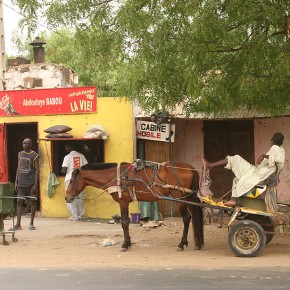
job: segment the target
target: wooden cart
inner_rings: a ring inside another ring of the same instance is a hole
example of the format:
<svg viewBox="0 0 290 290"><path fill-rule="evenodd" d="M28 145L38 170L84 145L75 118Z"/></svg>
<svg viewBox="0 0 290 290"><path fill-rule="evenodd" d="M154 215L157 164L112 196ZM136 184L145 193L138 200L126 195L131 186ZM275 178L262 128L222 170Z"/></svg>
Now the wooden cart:
<svg viewBox="0 0 290 290"><path fill-rule="evenodd" d="M241 197L239 200L239 205L234 208L226 207L223 202L219 202L207 197L200 197L201 203L197 203L183 200L176 200L166 197L162 197L162 199L185 203L197 206L213 208L229 213L230 217L228 225L228 244L233 254L239 257L255 257L264 249L265 245L271 242L274 237L276 225L286 225L290 220L288 213L290 213L290 206L286 206L286 211L284 208L283 212L267 212L264 199L258 199L246 197Z"/></svg>

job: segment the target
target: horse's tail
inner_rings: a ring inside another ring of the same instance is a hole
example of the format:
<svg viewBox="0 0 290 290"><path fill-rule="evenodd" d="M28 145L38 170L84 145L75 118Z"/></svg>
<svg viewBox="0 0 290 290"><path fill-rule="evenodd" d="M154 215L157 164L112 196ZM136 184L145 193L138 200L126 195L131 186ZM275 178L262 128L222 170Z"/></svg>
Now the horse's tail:
<svg viewBox="0 0 290 290"><path fill-rule="evenodd" d="M201 249L204 244L204 239L203 218L203 211L201 206L196 206L192 205L188 207L190 209L192 217L192 223L194 234L195 246L197 249ZM200 203L200 200L197 194L199 187L199 178L198 174L195 170L194 173L192 187L193 192L190 196L190 201Z"/></svg>

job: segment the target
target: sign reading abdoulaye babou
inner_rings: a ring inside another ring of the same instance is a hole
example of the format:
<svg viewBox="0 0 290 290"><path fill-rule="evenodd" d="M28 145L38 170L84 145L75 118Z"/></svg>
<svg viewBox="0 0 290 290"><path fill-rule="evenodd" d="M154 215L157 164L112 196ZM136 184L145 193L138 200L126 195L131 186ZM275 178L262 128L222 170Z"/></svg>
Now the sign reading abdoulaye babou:
<svg viewBox="0 0 290 290"><path fill-rule="evenodd" d="M93 113L97 111L97 95L95 87L71 87L69 88L37 89L36 89L5 91L0 91L0 116L38 115L72 114Z"/></svg>

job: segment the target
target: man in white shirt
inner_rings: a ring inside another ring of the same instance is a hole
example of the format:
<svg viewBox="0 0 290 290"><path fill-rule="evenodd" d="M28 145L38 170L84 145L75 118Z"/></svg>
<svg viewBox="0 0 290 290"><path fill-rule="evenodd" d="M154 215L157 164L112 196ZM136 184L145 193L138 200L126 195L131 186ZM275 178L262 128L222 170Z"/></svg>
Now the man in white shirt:
<svg viewBox="0 0 290 290"><path fill-rule="evenodd" d="M65 190L67 190L71 177L73 170L79 168L84 165L88 163L84 155L83 154L76 151L75 150L73 143L66 143L65 146L65 150L70 154L67 154L64 158L61 172L65 174ZM84 215L84 194L82 191L77 198L71 203L67 203L67 206L69 210L72 215L69 219L75 221L82 218Z"/></svg>

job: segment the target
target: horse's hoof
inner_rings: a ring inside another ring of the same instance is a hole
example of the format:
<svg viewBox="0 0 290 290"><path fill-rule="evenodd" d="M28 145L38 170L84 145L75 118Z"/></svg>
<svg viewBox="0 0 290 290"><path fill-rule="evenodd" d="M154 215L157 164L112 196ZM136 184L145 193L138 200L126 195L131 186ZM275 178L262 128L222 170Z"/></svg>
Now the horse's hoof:
<svg viewBox="0 0 290 290"><path fill-rule="evenodd" d="M194 250L201 250L203 248L201 247L195 247Z"/></svg>
<svg viewBox="0 0 290 290"><path fill-rule="evenodd" d="M124 252L128 251L128 248L121 248L120 252Z"/></svg>
<svg viewBox="0 0 290 290"><path fill-rule="evenodd" d="M176 251L183 251L185 249L182 247L178 247L177 246Z"/></svg>
<svg viewBox="0 0 290 290"><path fill-rule="evenodd" d="M129 249L130 248L126 246L122 246L121 251L122 252L127 252Z"/></svg>

